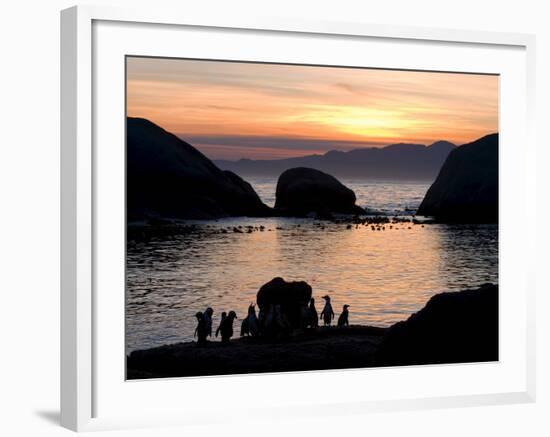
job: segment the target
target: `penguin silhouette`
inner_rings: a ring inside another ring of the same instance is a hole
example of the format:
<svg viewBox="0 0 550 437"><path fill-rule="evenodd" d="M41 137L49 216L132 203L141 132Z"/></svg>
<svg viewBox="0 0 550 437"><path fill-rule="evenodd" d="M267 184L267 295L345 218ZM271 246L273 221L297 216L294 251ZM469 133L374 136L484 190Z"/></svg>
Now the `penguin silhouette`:
<svg viewBox="0 0 550 437"><path fill-rule="evenodd" d="M248 312L247 316L243 321L241 325L241 331L240 335L242 336L246 335L255 336L259 336L260 332L259 322L255 310L255 305L251 304L248 308Z"/></svg>
<svg viewBox="0 0 550 437"><path fill-rule="evenodd" d="M260 325L259 321L256 315L255 306L256 305L252 305L249 309L248 319L249 321L249 326L250 334L253 336L258 336L261 334Z"/></svg>
<svg viewBox="0 0 550 437"><path fill-rule="evenodd" d="M240 334L241 337L250 335L248 319L248 317L246 317L242 320Z"/></svg>
<svg viewBox="0 0 550 437"><path fill-rule="evenodd" d="M214 312L212 308L208 307L203 314L204 319L205 323L206 335L211 337L212 335L212 316Z"/></svg>
<svg viewBox="0 0 550 437"><path fill-rule="evenodd" d="M309 309L309 326L312 328L317 328L319 320L316 308L315 307L315 299L311 297L310 301L308 311Z"/></svg>
<svg viewBox="0 0 550 437"><path fill-rule="evenodd" d="M221 334L222 342L225 343L229 343L231 338L233 335L233 323L235 319L237 316L235 312L234 311L230 311L227 315L225 319L223 321L221 325Z"/></svg>
<svg viewBox="0 0 550 437"><path fill-rule="evenodd" d="M340 327L349 326L349 313L348 308L351 306L347 305L343 305L343 310L338 319L337 326Z"/></svg>
<svg viewBox="0 0 550 437"><path fill-rule="evenodd" d="M204 314L201 312L197 312L195 315L196 318L198 323L194 334L195 337L198 337L197 344L198 345L204 345L206 342L206 336L207 336L205 319L204 318Z"/></svg>
<svg viewBox="0 0 550 437"><path fill-rule="evenodd" d="M332 321L332 320L335 316L334 312L332 308L330 296L326 295L322 297L326 302L324 307L321 313L321 317L323 320L325 326L330 326Z"/></svg>
<svg viewBox="0 0 550 437"><path fill-rule="evenodd" d="M224 321L227 316L227 314L225 311L221 313L221 318L220 323L215 333L215 336L218 337L218 335L220 332Z"/></svg>

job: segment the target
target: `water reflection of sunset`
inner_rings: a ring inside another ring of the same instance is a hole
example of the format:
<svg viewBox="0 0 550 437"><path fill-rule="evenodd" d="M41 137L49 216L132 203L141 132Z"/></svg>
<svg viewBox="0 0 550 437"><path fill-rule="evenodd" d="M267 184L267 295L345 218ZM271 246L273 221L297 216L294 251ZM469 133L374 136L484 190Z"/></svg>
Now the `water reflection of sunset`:
<svg viewBox="0 0 550 437"><path fill-rule="evenodd" d="M129 116L147 118L193 144L211 158L274 158L326 152L331 149L347 150L360 147L377 146L398 142L430 143L442 139L461 144L498 130L498 76L481 75L318 67L129 57L127 61L127 110Z"/></svg>
<svg viewBox="0 0 550 437"><path fill-rule="evenodd" d="M128 249L128 299L127 303L128 345L129 349L185 340L191 340L195 322L193 316L197 310L213 305L217 318L222 311L234 309L241 318L249 303L255 302L259 287L277 275L289 280L304 280L312 286L316 300L330 293L336 313L340 312L343 304L350 304L350 324L385 326L404 319L424 306L431 296L442 291L466 289L487 282L497 282L498 267L497 227L488 225L457 228L450 225L422 225L399 224L381 231L373 231L368 227L346 229L345 225L325 223L323 228L306 221L283 219L239 219L222 220L214 226L265 225L265 232L194 235L155 241Z"/></svg>

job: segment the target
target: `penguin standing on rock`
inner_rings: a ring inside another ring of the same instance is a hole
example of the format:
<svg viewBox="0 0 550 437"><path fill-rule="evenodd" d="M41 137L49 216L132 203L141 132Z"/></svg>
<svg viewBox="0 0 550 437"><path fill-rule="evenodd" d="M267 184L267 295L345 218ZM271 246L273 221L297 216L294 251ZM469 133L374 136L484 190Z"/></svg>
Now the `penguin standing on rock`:
<svg viewBox="0 0 550 437"><path fill-rule="evenodd" d="M248 309L248 313L246 318L242 320L240 336L248 335L252 336L256 336L260 334L259 322L256 315L255 308L254 304L251 304Z"/></svg>
<svg viewBox="0 0 550 437"><path fill-rule="evenodd" d="M222 326L226 317L227 317L227 313L225 311L221 313L221 318L220 323L215 333L215 336L218 337L218 335L220 332L222 328Z"/></svg>
<svg viewBox="0 0 550 437"><path fill-rule="evenodd" d="M225 318L221 324L221 335L222 343L228 343L233 335L233 323L237 316L235 311L230 311Z"/></svg>
<svg viewBox="0 0 550 437"><path fill-rule="evenodd" d="M212 335L212 316L214 312L212 308L208 307L203 314L204 320L205 321L206 335L211 337Z"/></svg>
<svg viewBox="0 0 550 437"><path fill-rule="evenodd" d="M194 336L198 338L197 345L204 345L206 342L207 333L205 319L204 320L204 315L202 312L198 312L195 314L195 318L196 316L198 322L197 326L195 330Z"/></svg>
<svg viewBox="0 0 550 437"><path fill-rule="evenodd" d="M335 317L335 314L332 308L330 296L326 295L322 297L326 301L324 308L321 313L321 317L323 320L325 326L330 326L333 318Z"/></svg>
<svg viewBox="0 0 550 437"><path fill-rule="evenodd" d="M315 305L315 299L311 297L310 301L308 311L309 309L309 326L312 328L317 328L319 320L317 312Z"/></svg>
<svg viewBox="0 0 550 437"><path fill-rule="evenodd" d="M337 326L340 327L349 326L349 313L348 308L351 306L347 305L343 305L343 310L341 314L338 319Z"/></svg>

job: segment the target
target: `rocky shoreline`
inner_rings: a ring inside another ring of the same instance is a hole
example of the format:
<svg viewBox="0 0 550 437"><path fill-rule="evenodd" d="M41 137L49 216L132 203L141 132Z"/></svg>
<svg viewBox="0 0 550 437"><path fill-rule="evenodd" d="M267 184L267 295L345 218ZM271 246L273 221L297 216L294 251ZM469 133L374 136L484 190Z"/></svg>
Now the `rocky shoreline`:
<svg viewBox="0 0 550 437"><path fill-rule="evenodd" d="M270 232L301 227L307 225L301 223L289 223L285 225L274 225L270 226L266 224L248 225L230 225L224 226L218 220L199 224L187 221L161 220L153 220L132 222L127 224L127 241L131 242L147 240L154 238L167 238L185 235L207 233L232 234L250 234L256 232ZM322 230L333 225L341 226L346 229L365 229L371 231L409 230L418 225L422 227L426 224L437 223L430 219L419 219L415 217L385 216L380 215L362 216L343 215L329 219L308 219L307 224Z"/></svg>
<svg viewBox="0 0 550 437"><path fill-rule="evenodd" d="M374 363L374 354L387 330L383 328L360 326L350 326L345 328L328 328L321 327L315 330L306 330L286 341L272 342L265 342L253 337L245 337L234 340L230 343L210 342L199 348L195 342L180 343L132 352L127 358L127 379L140 379L170 377L204 376L238 374L337 369L356 367L372 367Z"/></svg>
<svg viewBox="0 0 550 437"><path fill-rule="evenodd" d="M430 299L425 307L405 320L387 328L365 326L323 327L297 330L292 336L283 340L266 340L259 337L245 337L233 340L229 343L210 342L200 347L194 342L172 344L150 349L134 351L127 356L127 379L139 379L298 371L433 364L498 361L498 285L486 284L477 289L437 294Z"/></svg>

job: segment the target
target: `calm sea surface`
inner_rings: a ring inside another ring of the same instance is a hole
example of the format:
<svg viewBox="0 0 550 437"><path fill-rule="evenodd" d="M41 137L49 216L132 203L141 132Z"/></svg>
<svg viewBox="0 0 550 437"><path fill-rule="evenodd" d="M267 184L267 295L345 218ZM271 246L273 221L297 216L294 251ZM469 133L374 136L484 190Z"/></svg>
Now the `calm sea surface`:
<svg viewBox="0 0 550 437"><path fill-rule="evenodd" d="M214 329L222 311L236 310L239 319L235 324L235 333L239 334L241 317L245 315L248 304L253 301L260 286L277 276L290 280L306 280L312 287L318 310L322 309L322 295L330 294L337 316L345 303L350 305L350 324L388 326L421 309L431 296L442 291L455 291L489 282L498 282L498 233L496 225L426 225L400 224L384 231L373 231L368 227L346 229L346 224L334 224L304 219L269 218L265 219L232 218L211 222L197 222L200 230L191 234L128 245L126 321L127 350L143 349L169 343L192 340L195 324L194 314L210 306L214 309ZM418 206L430 184L418 183L390 183L344 180L345 184L356 192L359 205L378 211L409 216ZM274 205L275 180L247 178L267 205ZM265 226L265 232L219 234L216 229L239 226Z"/></svg>

